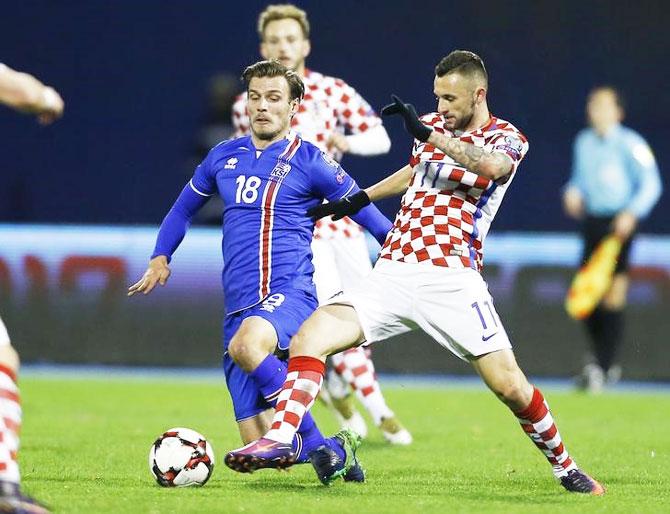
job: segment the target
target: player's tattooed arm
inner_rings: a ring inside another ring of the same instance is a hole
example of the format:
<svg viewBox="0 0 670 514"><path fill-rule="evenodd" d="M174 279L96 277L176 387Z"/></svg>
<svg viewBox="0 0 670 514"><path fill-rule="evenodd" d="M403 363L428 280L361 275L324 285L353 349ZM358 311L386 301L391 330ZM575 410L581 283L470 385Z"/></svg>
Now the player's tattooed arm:
<svg viewBox="0 0 670 514"><path fill-rule="evenodd" d="M406 130L418 141L427 142L438 148L469 170L491 180L499 180L509 176L513 166L511 158L503 154L488 152L474 145L449 137L434 130L430 127L423 124L412 104L405 103L395 95L391 95L394 102L382 108L382 116L397 115L402 117Z"/></svg>
<svg viewBox="0 0 670 514"><path fill-rule="evenodd" d="M427 142L433 145L469 170L475 173L491 180L497 180L508 175L512 171L513 163L511 158L503 153L495 152L489 152L472 144L432 131L428 138Z"/></svg>

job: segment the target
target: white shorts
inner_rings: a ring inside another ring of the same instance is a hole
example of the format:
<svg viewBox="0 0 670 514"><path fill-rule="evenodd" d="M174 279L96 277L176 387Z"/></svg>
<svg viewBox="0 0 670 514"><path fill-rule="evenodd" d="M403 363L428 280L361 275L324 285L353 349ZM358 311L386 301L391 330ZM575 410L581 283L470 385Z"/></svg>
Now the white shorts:
<svg viewBox="0 0 670 514"><path fill-rule="evenodd" d="M1 318L0 319L0 346L6 346L10 345L10 339L6 328Z"/></svg>
<svg viewBox="0 0 670 514"><path fill-rule="evenodd" d="M423 264L405 263L380 259L368 276L342 295L330 299L326 304L350 304L356 309L367 343L383 340L419 328L460 358L466 360L498 350L511 348L511 343L496 311L486 283L478 272L472 269L454 269Z"/></svg>
<svg viewBox="0 0 670 514"><path fill-rule="evenodd" d="M371 272L372 268L365 234L361 233L355 237L323 239L313 239L312 244L313 262L315 269L313 280L316 286L319 303L323 303L336 294L342 291L346 291L357 284Z"/></svg>

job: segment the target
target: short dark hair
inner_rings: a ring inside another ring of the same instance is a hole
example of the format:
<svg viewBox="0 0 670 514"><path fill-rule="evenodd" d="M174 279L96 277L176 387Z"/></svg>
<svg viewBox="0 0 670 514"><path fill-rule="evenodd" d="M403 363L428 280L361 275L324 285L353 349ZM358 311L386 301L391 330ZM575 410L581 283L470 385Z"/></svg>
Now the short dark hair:
<svg viewBox="0 0 670 514"><path fill-rule="evenodd" d="M467 76L478 75L488 84L488 76L483 61L478 55L473 52L464 50L454 50L439 61L435 68L435 73L439 78L449 73L457 72Z"/></svg>
<svg viewBox="0 0 670 514"><path fill-rule="evenodd" d="M276 60L263 60L255 63L247 67L244 71L241 78L245 83L247 91L252 78L267 77L274 77L283 76L288 83L291 97L291 100L297 99L302 100L305 89L301 78L295 71L291 70Z"/></svg>
<svg viewBox="0 0 670 514"><path fill-rule="evenodd" d="M612 85L608 84L601 84L596 86L591 89L588 95L588 101L597 93L601 91L605 91L610 92L614 96L616 105L623 111L625 110L625 98L620 90L616 87Z"/></svg>

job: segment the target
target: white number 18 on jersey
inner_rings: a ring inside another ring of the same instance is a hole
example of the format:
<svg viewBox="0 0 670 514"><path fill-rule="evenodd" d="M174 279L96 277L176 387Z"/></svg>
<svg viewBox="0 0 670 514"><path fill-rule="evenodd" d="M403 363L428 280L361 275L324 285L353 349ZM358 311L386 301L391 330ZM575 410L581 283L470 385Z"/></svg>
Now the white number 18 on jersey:
<svg viewBox="0 0 670 514"><path fill-rule="evenodd" d="M254 203L258 197L258 189L261 184L261 179L255 176L246 177L243 175L239 175L236 180L237 187L236 194L236 203Z"/></svg>

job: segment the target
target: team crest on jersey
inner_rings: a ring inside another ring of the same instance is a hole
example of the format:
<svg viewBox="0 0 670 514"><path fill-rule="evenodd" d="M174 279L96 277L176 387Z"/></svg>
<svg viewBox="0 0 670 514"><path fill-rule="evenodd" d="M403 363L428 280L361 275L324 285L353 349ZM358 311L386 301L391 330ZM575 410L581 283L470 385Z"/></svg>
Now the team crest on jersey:
<svg viewBox="0 0 670 514"><path fill-rule="evenodd" d="M271 170L270 176L275 178L282 179L289 173L291 169L291 165L286 162L279 161L276 165L272 171Z"/></svg>
<svg viewBox="0 0 670 514"><path fill-rule="evenodd" d="M336 180L338 184L343 184L347 176L345 171L341 169L335 176Z"/></svg>
<svg viewBox="0 0 670 514"><path fill-rule="evenodd" d="M226 164L224 165L224 169L235 169L238 162L238 159L234 157L233 157L229 159L228 159Z"/></svg>

